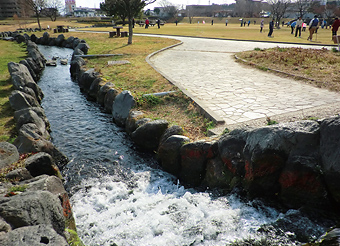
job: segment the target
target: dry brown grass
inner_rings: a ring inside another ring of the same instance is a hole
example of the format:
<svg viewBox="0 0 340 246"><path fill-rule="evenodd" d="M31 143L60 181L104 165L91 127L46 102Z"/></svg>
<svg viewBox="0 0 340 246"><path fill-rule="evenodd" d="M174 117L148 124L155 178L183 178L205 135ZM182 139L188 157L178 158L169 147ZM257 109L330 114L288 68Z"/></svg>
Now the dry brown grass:
<svg viewBox="0 0 340 246"><path fill-rule="evenodd" d="M257 67L263 70L269 69L278 70L293 76L298 76L298 79L303 79L307 82L321 88L325 88L330 90L340 92L340 54L326 49L314 49L292 48L281 48L277 47L272 49L260 50L256 50L238 53L238 57L247 61L246 64L251 65L256 64Z"/></svg>

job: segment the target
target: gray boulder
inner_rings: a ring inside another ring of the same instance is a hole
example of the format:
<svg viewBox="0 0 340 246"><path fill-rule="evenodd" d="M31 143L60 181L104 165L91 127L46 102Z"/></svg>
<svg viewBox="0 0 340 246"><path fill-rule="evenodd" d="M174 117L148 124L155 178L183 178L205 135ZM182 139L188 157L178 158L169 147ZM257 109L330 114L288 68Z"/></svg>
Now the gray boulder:
<svg viewBox="0 0 340 246"><path fill-rule="evenodd" d="M80 39L76 37L76 38L73 39L72 44L72 49L75 49L77 46L81 41Z"/></svg>
<svg viewBox="0 0 340 246"><path fill-rule="evenodd" d="M112 113L112 109L113 103L114 102L116 97L118 96L119 92L119 91L113 88L112 88L108 90L104 98L104 106L105 112L110 113Z"/></svg>
<svg viewBox="0 0 340 246"><path fill-rule="evenodd" d="M170 136L175 135L183 135L184 131L183 132L183 128L177 125L174 125L170 127L166 129L166 130L162 136L160 140L160 144L167 140Z"/></svg>
<svg viewBox="0 0 340 246"><path fill-rule="evenodd" d="M88 92L90 88L92 83L98 78L99 78L99 73L94 70L95 69L92 69L88 70L84 73L82 75L79 79L78 81L80 89L85 91Z"/></svg>
<svg viewBox="0 0 340 246"><path fill-rule="evenodd" d="M3 234L8 232L11 231L11 227L4 219L0 217L0 243L2 239L1 238L1 237Z"/></svg>
<svg viewBox="0 0 340 246"><path fill-rule="evenodd" d="M170 173L178 177L180 172L181 163L181 159L180 150L183 145L191 141L190 140L190 139L184 136L178 135L173 135L169 137L168 137L165 141L161 142L158 149L158 159L161 165L165 171Z"/></svg>
<svg viewBox="0 0 340 246"><path fill-rule="evenodd" d="M245 146L248 133L248 129L237 129L227 134L223 135L218 141L218 146L221 159L230 172L239 177L244 178L245 172L245 160L243 150Z"/></svg>
<svg viewBox="0 0 340 246"><path fill-rule="evenodd" d="M45 66L46 59L45 58L39 50L37 45L34 43L30 41L28 41L27 46L28 56L30 56L39 68L41 72L42 70ZM36 73L37 75L37 72Z"/></svg>
<svg viewBox="0 0 340 246"><path fill-rule="evenodd" d="M128 134L131 135L139 126L137 125L137 121L142 118L143 118L144 113L140 111L132 110L129 113L129 115L126 121L125 129Z"/></svg>
<svg viewBox="0 0 340 246"><path fill-rule="evenodd" d="M18 44L19 42L19 44L26 41L26 38L22 35L18 34L20 35L16 35L15 37L15 41L16 40Z"/></svg>
<svg viewBox="0 0 340 246"><path fill-rule="evenodd" d="M46 130L50 131L49 130L50 128L50 124L45 114L45 112L43 108L39 107L29 107L31 108L21 109L23 110L18 110L14 112L14 117L15 119L19 117L21 115L25 114L30 111L32 110L33 111L37 114L40 119L42 119L45 125Z"/></svg>
<svg viewBox="0 0 340 246"><path fill-rule="evenodd" d="M56 47L57 46L62 46L62 44L65 38L63 34L62 34L58 35L58 36L55 40Z"/></svg>
<svg viewBox="0 0 340 246"><path fill-rule="evenodd" d="M233 174L219 157L212 159L207 160L206 171L205 176L203 182L202 180L203 185L211 189L215 188L231 190L237 185L240 183L239 178Z"/></svg>
<svg viewBox="0 0 340 246"><path fill-rule="evenodd" d="M37 36L34 34L33 33L30 37L30 40L35 43L37 39Z"/></svg>
<svg viewBox="0 0 340 246"><path fill-rule="evenodd" d="M165 120L155 120L146 123L137 128L131 135L132 140L140 147L145 150L152 151L157 150L159 145L161 136L163 135L165 131L168 127L168 122Z"/></svg>
<svg viewBox="0 0 340 246"><path fill-rule="evenodd" d="M87 54L90 47L85 41L85 43L81 42L74 48L76 49L80 49L85 55Z"/></svg>
<svg viewBox="0 0 340 246"><path fill-rule="evenodd" d="M8 70L12 78L12 82L15 89L19 89L20 87L27 86L25 85L29 82L35 82L30 73L28 69L25 65L13 62L9 62L8 65Z"/></svg>
<svg viewBox="0 0 340 246"><path fill-rule="evenodd" d="M32 123L27 123L29 124L24 124L19 130L18 135L19 136L15 139L14 144L18 149L19 153L45 152L50 153L54 148L53 144L47 140L43 138L43 133L41 133L39 129L36 125Z"/></svg>
<svg viewBox="0 0 340 246"><path fill-rule="evenodd" d="M327 187L333 198L339 205L340 203L340 149L340 117L333 117L335 118L326 119L321 122L320 129L320 149L322 164L322 169Z"/></svg>
<svg viewBox="0 0 340 246"><path fill-rule="evenodd" d="M88 93L89 99L94 100L98 99L97 98L97 95L101 87L102 83L103 83L101 78L99 77L97 77L92 83L89 89Z"/></svg>
<svg viewBox="0 0 340 246"><path fill-rule="evenodd" d="M12 108L14 111L25 109L31 107L38 107L40 106L36 99L31 96L23 92L16 90L14 91L13 91L9 97L9 101Z"/></svg>
<svg viewBox="0 0 340 246"><path fill-rule="evenodd" d="M71 208L69 198L67 193L64 187L63 183L61 179L55 176L42 175L31 179L32 180L26 180L22 182L19 183L19 185L24 185L27 187L26 191L35 191L42 190L50 192L54 195L60 199L62 208L63 208L63 214L66 220L67 227L71 229L76 230L75 222Z"/></svg>
<svg viewBox="0 0 340 246"><path fill-rule="evenodd" d="M275 197L280 191L279 177L289 157L300 156L310 156L317 155L318 151L319 131L319 124L313 121L302 121L276 125L260 128L249 132L244 150L245 162L245 171L244 186L250 196L260 196Z"/></svg>
<svg viewBox="0 0 340 246"><path fill-rule="evenodd" d="M29 123L32 123L36 125L41 133L42 133L42 137L45 139L49 139L49 134L46 128L45 122L37 115L35 111L29 108L27 109L20 110L15 112L14 117L16 121L16 126L18 130L20 129L22 125Z"/></svg>
<svg viewBox="0 0 340 246"><path fill-rule="evenodd" d="M104 106L104 102L105 96L110 89L113 88L114 88L114 84L110 82L107 82L105 85L100 88L97 94L97 101L100 105ZM111 104L112 106L113 102L113 100Z"/></svg>
<svg viewBox="0 0 340 246"><path fill-rule="evenodd" d="M43 36L42 37L41 44L46 45L48 45L50 40L49 41L50 37L50 36L48 32L44 32Z"/></svg>
<svg viewBox="0 0 340 246"><path fill-rule="evenodd" d="M20 90L21 88L26 86L32 89L35 93L36 97L40 102L43 97L43 94L41 89L40 88L35 82L26 66L22 64L11 62L9 63L8 64L8 69L11 76L12 82L15 89Z"/></svg>
<svg viewBox="0 0 340 246"><path fill-rule="evenodd" d="M189 143L182 146L180 150L181 160L181 166L179 176L180 180L186 183L195 187L200 186L205 176L207 161L209 159L215 158L215 154L214 147L217 151L217 143L213 143L204 141L196 141L198 142Z"/></svg>
<svg viewBox="0 0 340 246"><path fill-rule="evenodd" d="M321 207L324 209L330 208L330 202L327 197L327 190L323 180L319 159L320 158L309 156L290 156L288 159L286 164L279 177L280 189L279 197L282 203L288 207L291 208L305 207L317 209Z"/></svg>
<svg viewBox="0 0 340 246"><path fill-rule="evenodd" d="M28 226L22 227L1 235L0 236L1 245L12 246L22 246L43 245L67 246L69 245L64 237L58 234L51 226L41 225L37 225L35 226Z"/></svg>
<svg viewBox="0 0 340 246"><path fill-rule="evenodd" d="M80 71L83 65L84 66L86 64L85 60L79 57L77 57L73 59L72 60L70 64L70 69L71 77L74 79L78 79L80 76Z"/></svg>
<svg viewBox="0 0 340 246"><path fill-rule="evenodd" d="M76 58L76 56L80 56L84 55L84 52L78 48L76 48L73 53L72 56L72 60Z"/></svg>
<svg viewBox="0 0 340 246"><path fill-rule="evenodd" d="M71 47L67 47L69 48L73 48L72 47L73 42L75 38L72 36L71 36L67 38L66 42L67 44L71 44Z"/></svg>
<svg viewBox="0 0 340 246"><path fill-rule="evenodd" d="M30 64L30 62L29 64L26 58L25 60L21 60L19 63L26 66L35 82L36 82L40 79L39 78L35 73Z"/></svg>
<svg viewBox="0 0 340 246"><path fill-rule="evenodd" d="M6 167L6 166L16 162L19 160L19 153L17 149L14 145L7 142L0 142L0 169Z"/></svg>
<svg viewBox="0 0 340 246"><path fill-rule="evenodd" d="M125 126L126 120L132 107L134 106L135 102L135 101L130 91L124 90L126 91L121 92L115 99L112 106L112 114L114 122L119 126Z"/></svg>
<svg viewBox="0 0 340 246"><path fill-rule="evenodd" d="M42 70L37 63L33 61L33 58L29 57L25 59L33 71L37 79L38 80L34 80L37 82L40 78L40 75ZM33 75L32 77L34 78Z"/></svg>
<svg viewBox="0 0 340 246"><path fill-rule="evenodd" d="M13 229L20 228L20 227L37 225L52 226L55 231L60 235L64 235L65 225L65 219L63 215L63 210L59 200L56 196L51 193L47 191L29 191L9 197L0 197L0 216L5 219L6 222L10 224Z"/></svg>
<svg viewBox="0 0 340 246"><path fill-rule="evenodd" d="M52 157L48 154L43 152L39 152L39 153L33 155L29 157L25 160L25 167L30 173L33 177L35 177L44 174L50 175L54 175L58 177L61 177L59 169L54 163Z"/></svg>
<svg viewBox="0 0 340 246"><path fill-rule="evenodd" d="M32 179L33 177L30 173L26 168L17 168L7 173L5 176L7 179L12 180L10 179L22 181L25 180Z"/></svg>

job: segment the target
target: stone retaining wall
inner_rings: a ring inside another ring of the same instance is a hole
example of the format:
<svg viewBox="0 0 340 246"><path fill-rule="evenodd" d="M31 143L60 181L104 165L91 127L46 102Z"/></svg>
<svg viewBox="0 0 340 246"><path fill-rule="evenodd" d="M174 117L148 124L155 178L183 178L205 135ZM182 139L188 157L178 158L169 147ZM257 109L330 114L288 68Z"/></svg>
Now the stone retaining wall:
<svg viewBox="0 0 340 246"><path fill-rule="evenodd" d="M14 146L4 142L0 144L0 168L9 182L1 183L0 188L0 237L1 245L37 245L42 243L53 245L68 245L68 242L77 242L82 245L76 233L76 227L68 195L64 188L61 175L59 169L63 168L68 162L67 157L60 152L50 141L50 125L40 104L44 96L37 82L46 63L45 59L38 49L37 45L30 40L40 40L44 44L49 38L47 33L40 39L36 39L34 33L30 38L27 34L21 35L16 32L13 36L6 34L7 40L11 37L19 43L26 42L27 46L28 58L17 63L12 62L8 63L8 68L14 89L10 96L9 101L14 113L18 135L14 142ZM71 46L75 43L81 43L77 38L65 43L65 46ZM60 40L56 40L54 44L59 44Z"/></svg>

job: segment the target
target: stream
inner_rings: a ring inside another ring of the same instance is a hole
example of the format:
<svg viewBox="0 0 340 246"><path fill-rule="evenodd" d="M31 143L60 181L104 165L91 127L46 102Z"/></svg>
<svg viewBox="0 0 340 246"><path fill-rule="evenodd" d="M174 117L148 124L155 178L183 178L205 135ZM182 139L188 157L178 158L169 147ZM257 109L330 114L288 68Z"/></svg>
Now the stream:
<svg viewBox="0 0 340 246"><path fill-rule="evenodd" d="M81 93L78 84L70 79L69 66L59 65L55 67L46 67L43 73L39 84L45 95L42 105L50 122L52 142L71 160L63 170L66 189L69 193L76 221L78 233L85 245L152 246L169 245L173 246L196 245L301 245L301 237L297 236L295 231L286 231L287 224L308 233L309 239L316 239L326 230L326 226L301 215L299 211L291 210L283 212L265 205L259 201L248 201L235 194L223 196L214 191L199 192L193 189L187 189L178 182L175 177L161 170L152 155L140 152L135 148L125 131L112 123L111 115L104 113L102 108L96 103L87 100L85 95ZM73 50L55 47L39 46L40 50L48 60L54 56L71 59Z"/></svg>

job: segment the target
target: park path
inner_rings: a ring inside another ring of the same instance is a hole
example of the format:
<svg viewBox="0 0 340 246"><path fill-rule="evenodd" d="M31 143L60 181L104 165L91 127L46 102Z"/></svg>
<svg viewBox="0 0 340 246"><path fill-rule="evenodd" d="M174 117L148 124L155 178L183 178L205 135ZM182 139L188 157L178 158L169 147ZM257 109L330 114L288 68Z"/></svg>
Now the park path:
<svg viewBox="0 0 340 246"><path fill-rule="evenodd" d="M170 36L160 36L181 40L182 44L150 56L149 60L155 69L189 96L212 118L221 125L211 132L218 133L222 132L224 128L232 129L244 125L256 126L265 125L267 117L280 122L303 119L310 117L327 117L338 113L340 109L340 94L306 84L306 83L249 67L243 65L235 61L235 53L240 51L251 50L255 48L284 47L314 47L309 45L284 44L261 42L237 41Z"/></svg>

